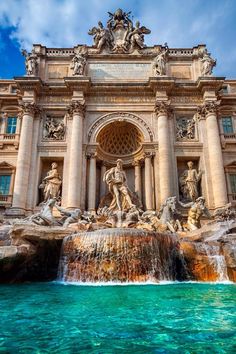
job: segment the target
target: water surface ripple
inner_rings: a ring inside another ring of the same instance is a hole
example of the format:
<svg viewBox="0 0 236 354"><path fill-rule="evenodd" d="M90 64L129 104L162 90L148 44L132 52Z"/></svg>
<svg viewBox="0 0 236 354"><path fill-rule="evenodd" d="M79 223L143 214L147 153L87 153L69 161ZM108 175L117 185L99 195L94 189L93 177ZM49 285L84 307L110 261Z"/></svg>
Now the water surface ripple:
<svg viewBox="0 0 236 354"><path fill-rule="evenodd" d="M0 285L0 315L1 321L0 344L0 353L93 353L226 353L236 353L236 310L235 306L236 286L231 284L176 284L136 286L82 286L64 285L56 283L39 283L19 285Z"/></svg>

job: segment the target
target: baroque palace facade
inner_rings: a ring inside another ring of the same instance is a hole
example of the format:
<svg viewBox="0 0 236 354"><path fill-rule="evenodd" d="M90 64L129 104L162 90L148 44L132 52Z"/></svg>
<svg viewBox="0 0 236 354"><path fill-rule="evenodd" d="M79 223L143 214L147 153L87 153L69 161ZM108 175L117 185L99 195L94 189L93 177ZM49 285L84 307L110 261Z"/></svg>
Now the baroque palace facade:
<svg viewBox="0 0 236 354"><path fill-rule="evenodd" d="M229 203L236 204L236 81L213 76L212 71L215 63L204 45L188 48L170 48L166 45L144 46L144 37L150 33L149 29L131 21L129 14L118 9L109 19L105 27L100 23L89 31L94 40L93 46L79 45L73 48L47 48L41 45L34 45L31 53L23 51L26 61L26 75L9 80L0 80L1 129L0 140L0 212L10 216L19 216L37 211L41 202L47 198L46 193L56 193L64 208L79 208L92 211L96 210L108 191L103 178L105 171L116 164L117 159L122 159L130 190L140 199L145 210L157 210L167 197L174 196L183 201L203 196L209 209L213 210ZM47 178L53 175L54 191L47 190Z"/></svg>

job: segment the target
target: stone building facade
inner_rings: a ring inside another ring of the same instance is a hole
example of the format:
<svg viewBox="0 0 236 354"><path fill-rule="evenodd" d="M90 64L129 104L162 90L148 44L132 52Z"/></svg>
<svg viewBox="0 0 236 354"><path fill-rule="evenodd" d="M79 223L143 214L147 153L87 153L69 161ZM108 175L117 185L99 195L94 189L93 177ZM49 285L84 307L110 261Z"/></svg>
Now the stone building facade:
<svg viewBox="0 0 236 354"><path fill-rule="evenodd" d="M118 157L123 160L129 188L139 197L145 210L157 209L167 197L175 195L181 200L185 198L181 177L188 168L187 162L192 161L195 172L199 173L198 194L205 197L208 208L212 210L231 202L236 204L236 81L213 76L212 69L215 64L203 44L192 48L170 48L166 45L144 46L144 37L151 32L144 26L134 25L127 14L122 12L111 16L105 28L100 24L89 31L94 37L94 46L79 45L73 48L47 48L41 45L34 45L31 53L24 52L26 59L26 75L9 80L0 80L0 105L1 109L0 134L0 209L8 215L23 215L37 211L43 199L41 184L54 161L61 179L60 195L62 207L95 211L108 191L103 179L104 172L116 163Z"/></svg>

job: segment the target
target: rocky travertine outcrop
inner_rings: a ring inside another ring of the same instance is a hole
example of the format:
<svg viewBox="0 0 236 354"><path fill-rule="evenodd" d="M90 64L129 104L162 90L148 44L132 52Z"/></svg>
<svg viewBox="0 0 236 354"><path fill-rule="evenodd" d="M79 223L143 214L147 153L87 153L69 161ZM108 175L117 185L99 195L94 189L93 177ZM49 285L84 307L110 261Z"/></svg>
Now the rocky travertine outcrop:
<svg viewBox="0 0 236 354"><path fill-rule="evenodd" d="M226 281L228 280L236 282L236 233L234 233L236 229L236 222L221 222L219 223L209 223L200 229L182 236L180 240L180 248L182 251L183 256L185 260L190 279L198 281Z"/></svg>
<svg viewBox="0 0 236 354"><path fill-rule="evenodd" d="M51 227L39 226L31 224L17 224L13 225L4 225L0 227L0 282L12 282L33 281L52 280L56 278L60 255L61 244L64 237L72 233L71 229L65 229L61 227Z"/></svg>

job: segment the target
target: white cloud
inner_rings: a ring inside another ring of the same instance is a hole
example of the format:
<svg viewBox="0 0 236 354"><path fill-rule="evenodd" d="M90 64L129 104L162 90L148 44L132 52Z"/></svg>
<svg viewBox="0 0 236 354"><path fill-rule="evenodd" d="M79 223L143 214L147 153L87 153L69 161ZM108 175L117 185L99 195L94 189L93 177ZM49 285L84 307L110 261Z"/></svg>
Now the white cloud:
<svg viewBox="0 0 236 354"><path fill-rule="evenodd" d="M146 37L146 44L151 45L167 42L171 47L191 47L200 43L207 43L212 54L222 56L218 62L227 59L228 65L233 67L229 60L230 54L231 42L236 36L235 25L230 32L228 22L233 18L236 11L236 5L234 0L197 0L191 1L183 0L62 0L0 0L0 25L4 27L12 27L11 38L16 40L23 49L31 50L33 43L40 43L48 47L71 47L79 43L92 44L92 39L87 33L88 29L97 24L100 19L105 23L108 17L107 11L115 11L119 6L126 11L131 10L134 16L134 20L139 19L141 24L151 29L152 33ZM228 48L227 54L222 48Z"/></svg>

